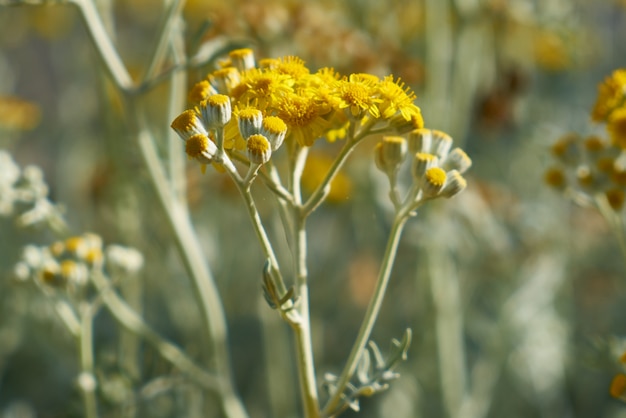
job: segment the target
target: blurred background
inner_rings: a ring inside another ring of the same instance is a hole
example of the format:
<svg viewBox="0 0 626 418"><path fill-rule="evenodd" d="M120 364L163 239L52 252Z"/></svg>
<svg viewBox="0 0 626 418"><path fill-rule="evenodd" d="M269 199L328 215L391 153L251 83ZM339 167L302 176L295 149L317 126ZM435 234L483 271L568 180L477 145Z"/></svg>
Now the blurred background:
<svg viewBox="0 0 626 418"><path fill-rule="evenodd" d="M605 136L604 127L592 124L589 115L600 82L615 69L626 66L626 3L622 0L476 0L216 1L188 0L185 5L184 45L190 51L213 39L229 39L233 46L252 45L257 57L300 56L311 69L330 66L342 73L394 74L414 90L427 127L448 132L473 160L468 190L453 199L429 204L409 224L402 240L387 297L373 335L383 351L409 327L414 337L408 360L399 367L400 377L385 393L363 400L361 413L347 412L345 417L626 417L626 404L609 396L610 379L623 368L618 360L625 348L626 265L610 228L595 210L578 207L544 185L543 174L550 162L549 145L568 131ZM95 232L107 242L133 246L144 254L140 307L147 322L195 358L204 354L199 313L188 280L142 165L120 99L98 59L78 11L64 3L39 6L0 6L0 148L9 151L20 166L37 165L43 169L52 200L62 205L72 232ZM225 305L236 385L252 418L298 416L298 395L289 330L266 305L259 290L263 258L238 195L226 177L210 169L203 176L195 163L187 166L189 208ZM310 218L309 259L314 346L320 382L324 371L339 373L351 347L374 284L391 219L385 177L373 167L373 140L364 142L350 160L328 201ZM19 228L11 217L0 217L0 417L82 417L82 405L75 381L79 368L75 343L43 295L11 278L24 244L47 245L56 238L44 228ZM140 77L146 70L164 7L153 0L100 1L96 3L132 76ZM116 361L117 326L105 312L95 320L97 376L109 385L99 391L101 416L114 417L131 390L170 370L146 347L141 379L130 385ZM138 406L138 416L170 417L189 416L184 394L171 388ZM144 95L156 137L165 144L169 134L167 83L161 83ZM337 147L316 142L308 170L310 178L328 165ZM260 211L273 234L279 234L271 199L259 200ZM211 63L188 71L189 86L204 77L211 68ZM284 395L277 400L268 387Z"/></svg>

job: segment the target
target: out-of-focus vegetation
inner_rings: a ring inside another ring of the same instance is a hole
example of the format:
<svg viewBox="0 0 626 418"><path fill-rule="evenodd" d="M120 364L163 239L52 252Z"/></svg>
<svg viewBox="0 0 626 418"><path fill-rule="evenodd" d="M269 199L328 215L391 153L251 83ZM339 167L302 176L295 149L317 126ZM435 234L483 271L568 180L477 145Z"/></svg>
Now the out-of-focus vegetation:
<svg viewBox="0 0 626 418"><path fill-rule="evenodd" d="M346 417L622 417L626 412L623 380L626 325L626 259L620 249L623 208L601 213L596 207L580 205L545 184L545 173L554 163L552 144L569 132L611 140L611 132L590 116L601 82L616 69L626 67L626 3L616 0L484 0L356 1L236 0L232 2L188 0L174 24L178 37L168 44L167 56L216 57L230 48L251 46L259 57L300 56L310 68L332 67L343 74L360 73L399 77L416 92L426 127L448 132L473 160L466 191L449 201L429 203L406 227L373 339L388 353L387 342L411 327L414 336L407 360L396 369L401 375L385 393L361 400L361 412L345 412ZM81 310L81 290L62 295L19 278L29 274L20 260L41 266L41 278L79 281L85 271L103 271L105 281L120 276L120 295L154 331L200 364L209 364L213 354L188 273L141 158L127 101L138 101L163 155L171 155L170 115L179 113L187 104L171 99L182 82L185 91L215 68L215 60L195 60L182 80L158 79L130 98L115 88L75 7L69 4L26 5L0 0L0 150L0 228L0 417L72 417L85 415L81 393L94 382L86 379L76 335L60 301ZM301 416L289 327L276 318L261 294L262 255L236 190L223 173L187 164L185 197L203 253L216 281L226 317L234 385L251 418ZM311 217L308 239L312 337L319 383L325 372L340 373L374 287L390 223L389 185L373 163L374 140L368 140L352 154L325 204ZM116 302L104 299L93 323L95 398L100 416L219 416L202 373L165 359L157 344L126 334L106 307ZM149 64L168 5L149 0L95 1L99 13L134 81L153 71ZM304 187L314 189L341 144L341 140L312 147ZM273 203L258 198L261 217L279 220ZM82 237L87 252L77 251L58 235ZM46 270L45 260L51 250L58 270ZM158 72L180 62L171 57ZM280 248L279 257L289 258L288 247Z"/></svg>

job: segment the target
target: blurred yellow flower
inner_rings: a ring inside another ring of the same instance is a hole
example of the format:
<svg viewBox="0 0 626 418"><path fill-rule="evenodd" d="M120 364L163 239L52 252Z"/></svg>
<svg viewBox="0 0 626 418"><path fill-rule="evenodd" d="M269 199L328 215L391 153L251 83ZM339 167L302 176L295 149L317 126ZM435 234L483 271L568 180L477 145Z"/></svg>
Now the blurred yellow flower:
<svg viewBox="0 0 626 418"><path fill-rule="evenodd" d="M16 97L4 96L0 96L0 128L15 130L29 130L34 128L38 125L41 116L39 107L35 104Z"/></svg>
<svg viewBox="0 0 626 418"><path fill-rule="evenodd" d="M612 143L619 148L626 149L626 107L621 107L611 112L608 118L607 123L607 130L610 134Z"/></svg>
<svg viewBox="0 0 626 418"><path fill-rule="evenodd" d="M611 75L606 77L604 81L598 86L598 96L597 98L591 114L592 120L599 122L606 121L612 111L623 104L624 102L626 90L626 69L619 69L614 71Z"/></svg>
<svg viewBox="0 0 626 418"><path fill-rule="evenodd" d="M311 192L319 185L330 168L334 160L323 153L317 152L310 152L308 156L306 165L303 172L302 179L302 184L304 191ZM352 191L353 184L349 177L343 171L339 171L331 183L331 188L327 198L328 203L340 203L346 201L349 197Z"/></svg>

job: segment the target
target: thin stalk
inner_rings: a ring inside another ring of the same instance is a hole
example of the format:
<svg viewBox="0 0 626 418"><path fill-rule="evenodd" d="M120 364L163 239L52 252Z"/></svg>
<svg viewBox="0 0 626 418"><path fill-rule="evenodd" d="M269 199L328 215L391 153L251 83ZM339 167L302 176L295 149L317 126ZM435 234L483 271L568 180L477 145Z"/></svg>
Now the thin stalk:
<svg viewBox="0 0 626 418"><path fill-rule="evenodd" d="M292 167L290 183L295 204L292 209L292 218L295 224L293 240L294 249L293 253L296 276L295 278L296 292L298 296L298 303L296 307L300 315L301 321L293 325L296 350L299 381L305 416L307 418L315 418L320 417L320 412L315 373L310 322L308 278L307 260L306 217L301 211L301 179L309 147L296 149Z"/></svg>
<svg viewBox="0 0 626 418"><path fill-rule="evenodd" d="M299 222L296 229L294 256L297 260L296 267L296 289L298 297L298 301L297 308L300 314L301 321L293 325L294 330L295 342L297 350L297 361L301 394L303 400L305 417L310 418L315 418L320 417L319 403L316 383L310 323L309 302L306 261L306 231L304 226L304 222Z"/></svg>
<svg viewBox="0 0 626 418"><path fill-rule="evenodd" d="M218 378L208 373L188 358L184 352L174 345L163 338L157 333L122 299L117 294L110 284L109 280L104 277L101 273L97 272L92 275L92 280L95 286L98 290L104 304L111 314L119 324L132 333L139 336L155 348L163 358L171 363L175 367L182 372L187 374L194 381L206 389L219 393L221 392L221 385Z"/></svg>
<svg viewBox="0 0 626 418"><path fill-rule="evenodd" d="M379 274L377 281L375 290L368 306L357 337L351 351L345 366L337 382L337 387L335 392L327 403L323 410L324 416L333 416L340 407L341 398L344 391L354 374L359 360L370 337L374 325L378 317L380 310L387 288L401 235L409 215L403 211L396 215L393 222Z"/></svg>
<svg viewBox="0 0 626 418"><path fill-rule="evenodd" d="M454 418L464 416L459 414L463 400L467 393L467 378L465 357L464 352L463 325L460 297L460 287L458 275L454 269L454 262L447 250L440 245L429 245L427 249L428 261L428 270L435 309L435 318L438 358L440 374L440 383L444 406L448 416Z"/></svg>
<svg viewBox="0 0 626 418"><path fill-rule="evenodd" d="M213 359L213 363L224 387L221 400L225 413L230 417L248 417L241 402L235 394L230 366L230 357L227 346L227 330L225 316L218 290L212 275L205 262L200 243L191 224L188 213L185 208L174 199L150 134L146 129L140 129L138 136L141 153L162 207L174 234L176 243L185 265L192 279L195 290L194 294L198 298L204 324L210 336Z"/></svg>
<svg viewBox="0 0 626 418"><path fill-rule="evenodd" d="M244 200L247 211L253 225L253 228L256 234L265 256L269 261L272 267L272 272L279 290L283 295L288 291L280 274L279 266L276 255L270 242L250 191L249 184L246 188L242 181L233 176L232 177Z"/></svg>
<svg viewBox="0 0 626 418"><path fill-rule="evenodd" d="M86 27L90 37L98 52L105 66L111 75L116 85L123 91L129 91L133 86L133 81L106 31L105 27L97 11L94 1L90 0L72 0L78 8L85 22Z"/></svg>
<svg viewBox="0 0 626 418"><path fill-rule="evenodd" d="M282 319L269 309L265 300L259 300L257 308L258 317L262 326L262 339L265 368L265 389L269 406L268 415L274 417L294 417L298 415L296 405L297 395L295 385L281 384L276 382L288 382L292 376L292 367L288 360L291 356L290 329L285 327Z"/></svg>
<svg viewBox="0 0 626 418"><path fill-rule="evenodd" d="M162 19L158 32L160 35L153 53L151 57L151 60L143 80L149 80L153 79L157 71L161 67L166 55L167 49L171 41L171 36L173 32L171 29L176 19L180 17L183 6L184 8L185 0L171 0Z"/></svg>
<svg viewBox="0 0 626 418"><path fill-rule="evenodd" d="M169 134L167 137L168 148L167 152L168 158L168 170L175 197L183 204L187 205L186 194L186 174L185 169L186 155L175 132L171 129L165 129ZM186 72L171 73L170 84L170 92L167 113L167 121L173 120L181 111L184 107L186 102L186 91L188 79ZM184 37L181 31L172 31L170 39L171 53L174 63L179 63L186 59L184 52Z"/></svg>
<svg viewBox="0 0 626 418"><path fill-rule="evenodd" d="M595 197L595 205L610 227L618 242L624 263L626 263L626 237L624 223L622 219L609 204L605 195L601 194Z"/></svg>
<svg viewBox="0 0 626 418"><path fill-rule="evenodd" d="M80 385L84 405L85 415L86 418L98 418L97 402L95 392L94 360L93 347L93 318L100 303L95 302L81 309L80 320L80 332L78 336L79 351L80 355L81 377L89 380Z"/></svg>

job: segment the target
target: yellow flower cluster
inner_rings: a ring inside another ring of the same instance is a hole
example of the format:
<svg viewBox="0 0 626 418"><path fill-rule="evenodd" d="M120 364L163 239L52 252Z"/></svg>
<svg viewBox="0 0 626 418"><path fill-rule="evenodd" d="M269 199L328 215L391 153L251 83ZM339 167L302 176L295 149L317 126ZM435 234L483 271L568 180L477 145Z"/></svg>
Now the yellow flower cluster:
<svg viewBox="0 0 626 418"><path fill-rule="evenodd" d="M599 85L597 99L591 113L592 121L605 123L610 136L610 141L592 135L584 138L576 134L565 135L552 146L552 153L558 162L545 172L545 183L555 188L574 192L577 196L593 204L597 204L597 198L605 199L609 206L616 211L623 208L626 198L626 70L621 69L615 71Z"/></svg>
<svg viewBox="0 0 626 418"><path fill-rule="evenodd" d="M290 56L274 59L263 59L257 64L251 49L240 49L231 52L220 68L211 73L190 90L189 99L195 107L186 111L172 123L172 128L187 142L194 137L194 145L187 147L189 157L197 159L204 164L215 159L221 148L227 152L247 150L250 161L265 162L270 152L276 150L284 140L311 147L317 139L324 138L330 141L344 137L348 124L361 124L373 121L381 127L396 133L404 133L424 126L420 110L414 103L415 94L398 79L389 76L382 79L371 74L354 74L343 77L331 68L323 68L313 73L299 57ZM255 135L265 136L270 146L266 147L262 139ZM251 147L248 141L250 137L255 138ZM208 139L201 142L197 135ZM228 98L228 107L224 99ZM219 124L214 123L219 117Z"/></svg>
<svg viewBox="0 0 626 418"><path fill-rule="evenodd" d="M591 114L592 119L596 122L606 123L613 145L626 150L626 69L617 69L599 85L597 99Z"/></svg>
<svg viewBox="0 0 626 418"><path fill-rule="evenodd" d="M606 198L610 206L615 210L619 210L624 206L626 187L626 161L623 156L622 149L597 136L592 135L584 138L575 133L570 133L559 139L552 147L551 151L557 162L545 172L545 180L548 185L560 190L570 190L592 203L598 196Z"/></svg>
<svg viewBox="0 0 626 418"><path fill-rule="evenodd" d="M62 241L58 241L46 248L41 249L41 257L42 261L40 266L36 266L41 280L48 285L63 287L66 286L82 286L87 282L89 271L92 267L101 265L103 259L102 240L100 236L91 233L87 233L81 236L74 236Z"/></svg>

